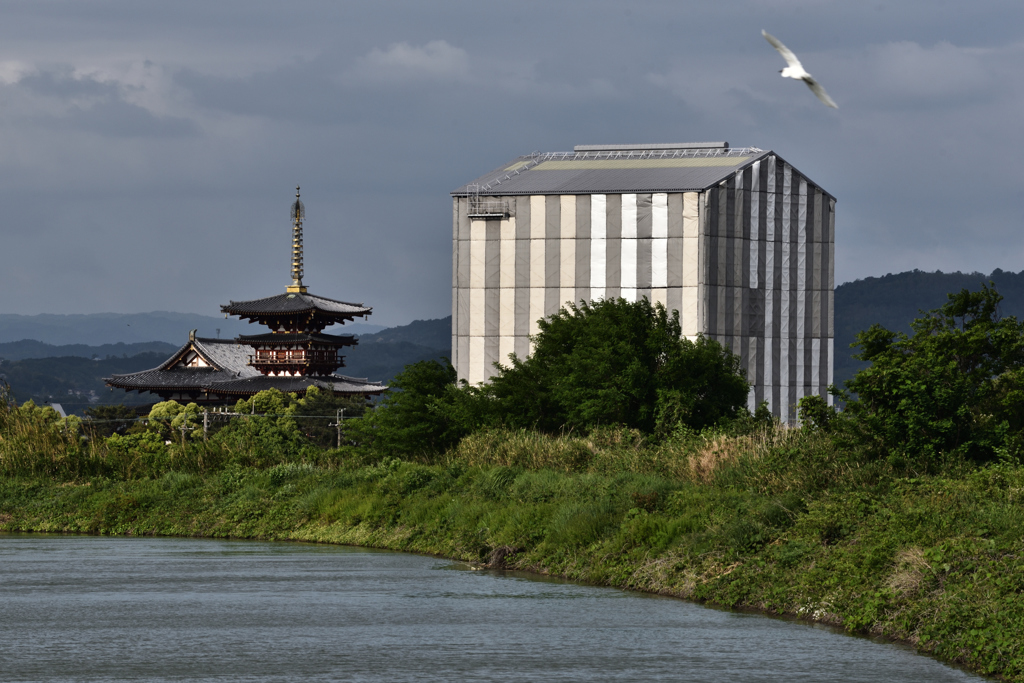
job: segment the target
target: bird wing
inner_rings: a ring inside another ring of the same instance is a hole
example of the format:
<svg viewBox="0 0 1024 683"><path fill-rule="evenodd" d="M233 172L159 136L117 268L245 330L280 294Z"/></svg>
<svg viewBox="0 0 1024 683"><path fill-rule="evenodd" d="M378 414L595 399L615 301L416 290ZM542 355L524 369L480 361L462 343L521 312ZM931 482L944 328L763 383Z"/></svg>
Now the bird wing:
<svg viewBox="0 0 1024 683"><path fill-rule="evenodd" d="M804 70L801 63L794 53L775 37L763 30L762 34L765 38L781 55L790 67L795 67L801 70Z"/></svg>
<svg viewBox="0 0 1024 683"><path fill-rule="evenodd" d="M830 107L838 109L837 105L831 98L820 84L813 78L808 76L807 76L802 79L821 102Z"/></svg>

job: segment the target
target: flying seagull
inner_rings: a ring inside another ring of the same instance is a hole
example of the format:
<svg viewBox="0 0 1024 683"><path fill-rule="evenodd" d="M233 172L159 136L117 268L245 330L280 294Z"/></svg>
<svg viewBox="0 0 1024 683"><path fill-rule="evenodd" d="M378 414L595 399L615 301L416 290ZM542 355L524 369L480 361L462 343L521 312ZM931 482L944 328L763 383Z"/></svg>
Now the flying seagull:
<svg viewBox="0 0 1024 683"><path fill-rule="evenodd" d="M837 105L829 96L825 90L804 68L795 54L780 41L762 29L762 34L765 38L784 58L788 66L780 71L782 76L804 81L818 99L827 106L838 109Z"/></svg>

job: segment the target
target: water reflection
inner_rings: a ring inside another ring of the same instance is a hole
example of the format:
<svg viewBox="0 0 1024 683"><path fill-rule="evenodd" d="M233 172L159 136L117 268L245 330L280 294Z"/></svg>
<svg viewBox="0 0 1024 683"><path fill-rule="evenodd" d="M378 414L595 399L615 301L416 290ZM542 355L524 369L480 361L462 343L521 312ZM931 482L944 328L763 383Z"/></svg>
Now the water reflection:
<svg viewBox="0 0 1024 683"><path fill-rule="evenodd" d="M435 680L578 681L954 681L983 680L892 644L882 644L796 623L750 614L713 610L679 601L508 573L465 570L465 566L433 558L337 546L200 540L0 535L0 680L64 680L431 681Z"/></svg>

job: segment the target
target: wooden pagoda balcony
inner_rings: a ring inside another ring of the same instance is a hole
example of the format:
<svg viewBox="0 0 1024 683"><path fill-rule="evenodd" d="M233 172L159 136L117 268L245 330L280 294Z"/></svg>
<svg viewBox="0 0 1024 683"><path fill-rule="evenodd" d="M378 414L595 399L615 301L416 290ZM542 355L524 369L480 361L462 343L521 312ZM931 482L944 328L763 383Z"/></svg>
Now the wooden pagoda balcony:
<svg viewBox="0 0 1024 683"><path fill-rule="evenodd" d="M293 349L289 350L258 350L255 354L249 355L248 364L266 374L285 371L292 373L306 374L311 370L321 374L329 374L343 365L343 357L334 349L318 349L314 350L304 349Z"/></svg>

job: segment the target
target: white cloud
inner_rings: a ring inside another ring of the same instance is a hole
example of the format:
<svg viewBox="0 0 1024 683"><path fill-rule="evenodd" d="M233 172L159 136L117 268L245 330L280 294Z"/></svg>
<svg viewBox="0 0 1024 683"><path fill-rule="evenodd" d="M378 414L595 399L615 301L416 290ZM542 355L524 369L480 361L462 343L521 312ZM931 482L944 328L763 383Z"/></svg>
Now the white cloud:
<svg viewBox="0 0 1024 683"><path fill-rule="evenodd" d="M396 43L383 50L375 48L359 60L356 66L345 74L344 80L375 83L398 83L423 80L444 81L464 81L470 78L470 58L466 51L443 40L435 40L418 47L405 42Z"/></svg>

